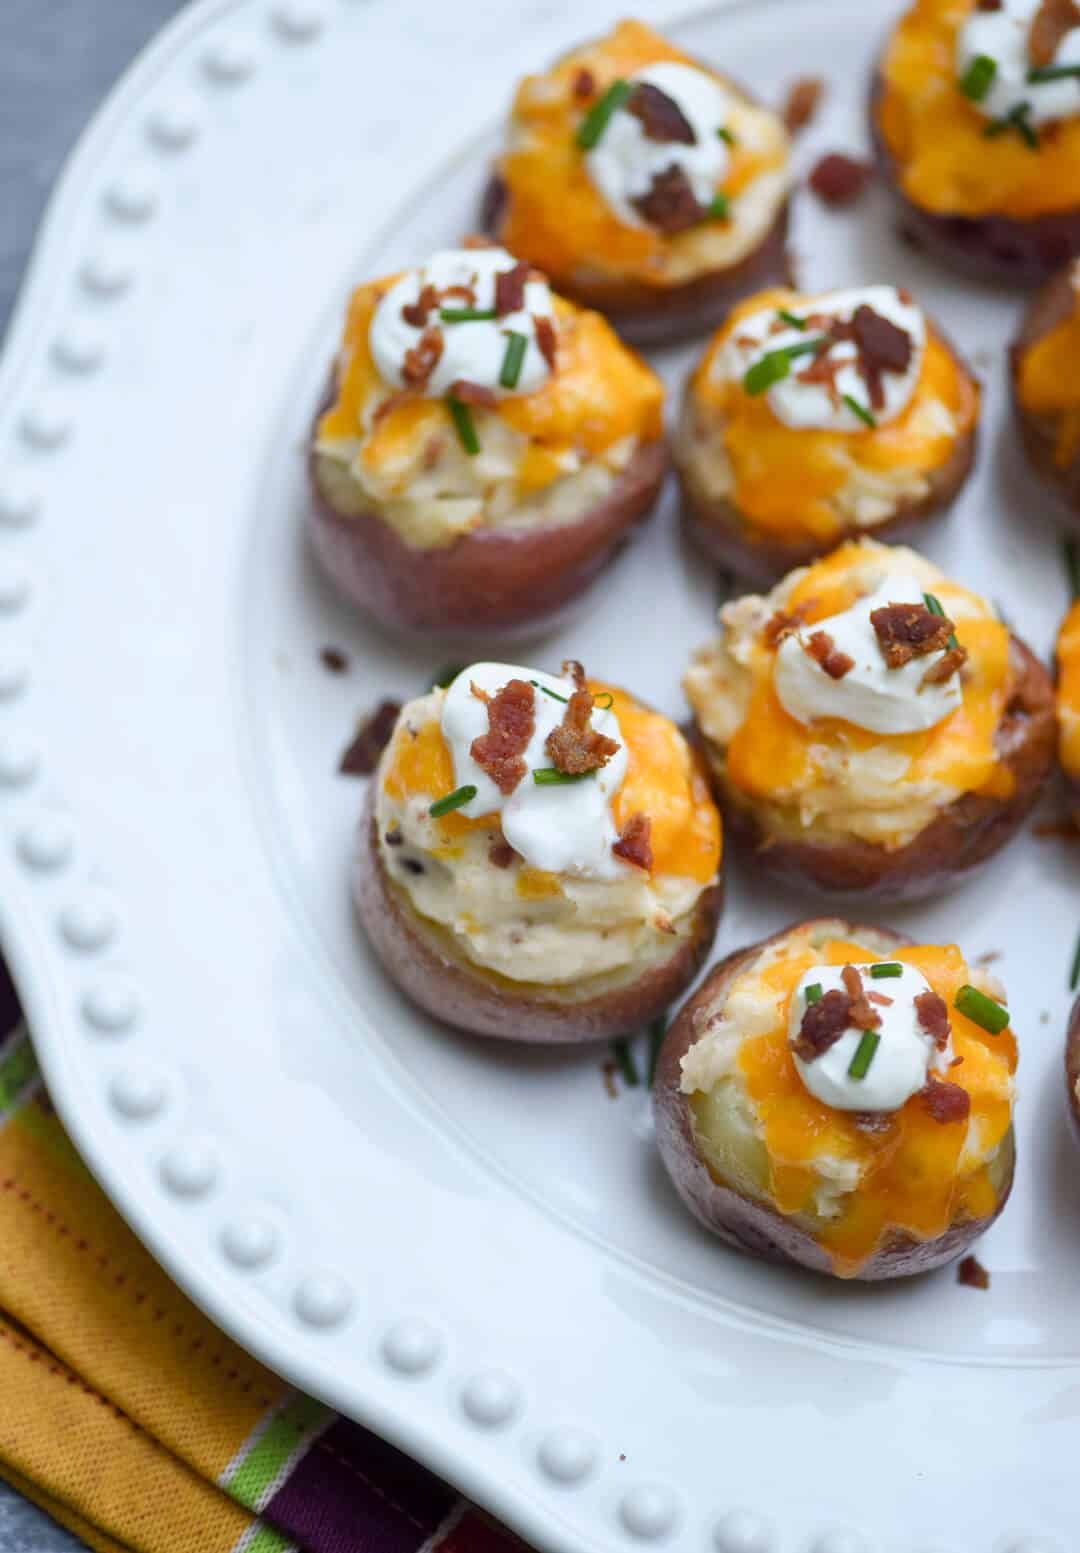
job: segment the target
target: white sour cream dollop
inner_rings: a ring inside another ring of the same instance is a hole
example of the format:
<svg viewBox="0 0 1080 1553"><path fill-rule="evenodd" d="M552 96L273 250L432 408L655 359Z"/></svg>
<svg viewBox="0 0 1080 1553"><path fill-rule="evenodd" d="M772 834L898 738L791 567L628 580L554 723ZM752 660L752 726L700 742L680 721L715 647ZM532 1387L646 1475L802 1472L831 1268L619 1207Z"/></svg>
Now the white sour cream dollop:
<svg viewBox="0 0 1080 1553"><path fill-rule="evenodd" d="M943 651L928 653L896 668L888 667L870 619L872 612L891 603L924 603L924 593L915 577L898 576L886 579L874 592L861 598L847 610L804 627L783 640L778 651L774 671L775 691L786 712L804 725L823 717L839 718L874 733L901 734L926 730L940 723L962 704L963 690L959 673L953 673L941 684L922 685L927 671L945 655ZM854 667L840 679L830 677L803 644L818 630L827 633L837 650L854 659Z"/></svg>
<svg viewBox="0 0 1080 1553"><path fill-rule="evenodd" d="M974 61L981 55L994 61L996 68L990 87L974 105L987 119L1004 119L1023 104L1028 104L1027 122L1036 125L1080 114L1080 78L1073 77L1041 82L1029 82L1028 40L1031 25L1042 0L1003 0L998 11L972 11L958 32L956 48L956 68L958 80L963 80ZM1080 28L1074 28L1063 36L1052 61L1055 66L1080 66Z"/></svg>
<svg viewBox="0 0 1080 1553"><path fill-rule="evenodd" d="M596 774L568 784L536 785L531 772L553 765L544 747L548 735L559 725L574 687L570 681L529 668L485 661L464 669L447 689L441 712L441 730L452 755L455 786L475 785L477 795L458 811L470 819L497 812L505 839L530 867L549 872L605 879L625 877L634 867L616 857L611 849L618 836L610 803L626 776L627 756L615 710L593 709L591 725L599 733L618 742L620 748ZM471 691L473 683L492 697L513 678L535 684L535 728L523 756L528 772L512 793L506 797L469 753L473 740L489 731L487 705Z"/></svg>
<svg viewBox="0 0 1080 1553"><path fill-rule="evenodd" d="M803 356L793 358L788 375L765 391L769 405L778 420L793 428L850 432L868 429L867 424L844 400L845 394L866 410L871 410L867 384L858 369L858 355L854 342L841 341L830 346L830 359L837 363L834 398L825 384L799 381L810 358ZM860 306L867 306L908 335L912 347L909 363L904 373L885 371L881 376L884 404L871 412L878 426L894 420L907 408L919 378L927 334L925 314L911 299L904 300L896 287L880 284L826 294L811 301L801 301L784 310L800 320L815 315L847 322ZM748 370L770 352L805 345L821 332L785 323L774 307L741 319L711 369L721 380L742 382Z"/></svg>
<svg viewBox="0 0 1080 1553"><path fill-rule="evenodd" d="M631 86L645 82L657 88L674 101L695 134L694 144L649 140L639 119L622 106L612 115L596 145L584 154L585 169L591 182L617 218L626 225L641 227L648 224L631 201L649 193L655 175L675 166L683 171L700 205L708 206L727 170L730 157L728 145L717 131L728 127L734 99L724 86L705 72L679 62L663 61L644 68L627 78Z"/></svg>
<svg viewBox="0 0 1080 1553"><path fill-rule="evenodd" d="M899 977L872 979L866 966L859 967L865 989L893 1000L887 1005L874 1005L881 1022L875 1033L880 1039L864 1078L854 1078L848 1072L864 1032L851 1026L821 1055L809 1062L793 1053L794 1064L805 1087L822 1103L839 1110L867 1112L894 1111L925 1086L929 1072L944 1073L953 1058L951 1041L939 1052L932 1037L921 1027L914 999L931 988L920 972L905 964ZM841 966L815 966L802 976L791 998L788 1024L790 1041L797 1039L807 1005L806 988L819 985L823 995L833 990L844 991Z"/></svg>
<svg viewBox="0 0 1080 1553"><path fill-rule="evenodd" d="M499 396L532 394L547 382L551 369L536 340L536 319L541 316L553 321L553 298L546 280L530 279L525 283L523 308L498 318L451 323L441 320L438 307L429 314L426 326L440 330L443 352L420 392L431 398L443 397L459 378L488 389ZM407 321L402 309L415 303L426 283L441 291L460 285L471 288L476 300L471 304L457 294L446 297L442 306L456 310L470 305L484 312L495 307L495 276L513 269L518 261L501 247L437 251L424 265L401 276L376 306L370 325L369 346L381 378L397 387L406 386L402 371L406 352L418 345L425 327ZM516 385L510 390L499 383L511 332L525 336L527 343Z"/></svg>

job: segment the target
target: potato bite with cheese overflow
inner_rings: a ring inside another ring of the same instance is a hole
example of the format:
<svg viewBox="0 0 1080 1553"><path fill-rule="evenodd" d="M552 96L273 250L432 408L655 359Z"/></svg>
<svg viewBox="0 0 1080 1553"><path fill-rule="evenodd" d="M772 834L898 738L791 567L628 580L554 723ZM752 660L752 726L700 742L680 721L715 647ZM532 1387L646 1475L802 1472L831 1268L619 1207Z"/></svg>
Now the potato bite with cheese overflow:
<svg viewBox="0 0 1080 1553"><path fill-rule="evenodd" d="M1080 259L1049 281L1032 300L1011 353L1013 404L1027 458L1033 469L1062 501L1062 513L1073 527L1080 527Z"/></svg>

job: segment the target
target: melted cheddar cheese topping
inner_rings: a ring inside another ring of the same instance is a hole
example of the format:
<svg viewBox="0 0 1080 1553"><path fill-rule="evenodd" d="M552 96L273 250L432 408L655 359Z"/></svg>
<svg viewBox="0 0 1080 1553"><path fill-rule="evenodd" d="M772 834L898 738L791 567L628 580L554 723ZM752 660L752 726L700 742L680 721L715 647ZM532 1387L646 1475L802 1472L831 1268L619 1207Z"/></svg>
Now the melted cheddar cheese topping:
<svg viewBox="0 0 1080 1553"><path fill-rule="evenodd" d="M959 439L974 427L979 412L979 388L934 331L929 331L919 376L908 406L897 418L870 431L847 432L790 427L774 414L766 394L749 395L742 384L717 371L718 358L744 318L766 310L801 307L814 299L776 288L740 303L713 338L691 380L691 394L703 433L713 428L722 440L733 482L731 499L751 525L772 535L829 541L843 526L836 499L859 473L868 474L878 487L895 476L907 485L913 476L926 476L947 462Z"/></svg>
<svg viewBox="0 0 1080 1553"><path fill-rule="evenodd" d="M986 139L986 119L958 88L956 70L956 37L977 0L915 0L894 31L881 64L882 92L875 110L879 133L897 165L901 191L918 206L934 213L976 217L997 213L1020 221L1080 207L1080 118L1064 119L1042 130L1037 152L1029 148L1019 134L1006 134Z"/></svg>
<svg viewBox="0 0 1080 1553"><path fill-rule="evenodd" d="M1059 671L1058 690L1058 714L1060 734L1060 759L1067 776L1080 781L1080 599L1072 607L1063 624L1057 641L1057 655Z"/></svg>
<svg viewBox="0 0 1080 1553"><path fill-rule="evenodd" d="M1049 417L1056 422L1054 458L1059 467L1068 468L1080 450L1080 288L1080 269L1073 276L1073 311L1039 339L1019 353L1016 372L1017 393L1022 406L1033 415Z"/></svg>
<svg viewBox="0 0 1080 1553"><path fill-rule="evenodd" d="M788 1032L788 1004L801 977L815 964L864 964L882 957L859 943L833 939L818 947L792 945L795 950L749 972L776 1001L777 1018L769 1030L747 1037L738 1048L737 1067L755 1113L768 1156L768 1198L782 1214L815 1217L814 1196L821 1179L819 1161L851 1165L858 1185L839 1199L838 1211L815 1223L815 1237L828 1252L838 1276L853 1277L891 1231L922 1240L934 1240L958 1220L988 1216L996 1209L997 1195L991 1163L1010 1126L1017 1047L1011 1030L992 1036L954 1009L955 994L972 977L957 946L922 946L890 951L889 957L916 967L949 1008L955 1063L946 1077L967 1091L972 1104L969 1119L945 1124L935 1121L917 1094L888 1116L884 1130L871 1132L859 1127L854 1113L835 1110L815 1098L801 1081L792 1058ZM698 1127L702 1119L701 1096L690 1095Z"/></svg>
<svg viewBox="0 0 1080 1553"><path fill-rule="evenodd" d="M547 73L526 77L519 85L512 108L510 146L497 165L508 196L496 236L510 251L527 257L550 275L554 282L571 281L579 268L625 276L658 289L710 267L714 255L729 264L743 254L715 255L710 235L721 234L724 247L729 249L740 221L737 201L765 174L783 175L787 159L787 138L779 119L752 105L716 72L708 71L735 95L730 125L734 138L727 170L717 190L735 203L732 220L669 235L649 226L630 226L618 220L590 180L574 135L589 106L615 81L664 60L706 68L639 21L620 22L611 33L562 57ZM785 185L779 182L773 207L754 240L760 241L783 200ZM574 89L583 71L593 82L584 100Z"/></svg>

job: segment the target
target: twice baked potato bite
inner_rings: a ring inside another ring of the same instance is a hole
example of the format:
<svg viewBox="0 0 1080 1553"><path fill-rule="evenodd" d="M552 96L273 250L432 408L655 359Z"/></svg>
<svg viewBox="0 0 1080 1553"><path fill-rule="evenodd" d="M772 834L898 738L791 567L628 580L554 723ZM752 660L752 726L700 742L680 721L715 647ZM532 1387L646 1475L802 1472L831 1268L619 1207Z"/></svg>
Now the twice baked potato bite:
<svg viewBox="0 0 1080 1553"><path fill-rule="evenodd" d="M888 284L810 295L774 289L739 303L713 338L688 383L673 451L682 487L684 520L689 534L718 563L765 583L862 532L887 533L943 511L961 488L973 461L980 396L974 377L907 291Z"/></svg>
<svg viewBox="0 0 1080 1553"><path fill-rule="evenodd" d="M1015 1169L1012 1114L1017 1053L1001 988L991 977L967 965L957 946L919 946L893 932L831 919L801 923L725 959L711 971L670 1028L660 1055L654 1091L658 1145L672 1180L689 1209L724 1241L757 1255L845 1278L879 1280L925 1271L957 1258L994 1220L1007 1200Z"/></svg>
<svg viewBox="0 0 1080 1553"><path fill-rule="evenodd" d="M482 245L435 253L423 266L359 287L352 295L327 399L317 417L310 452L310 532L315 551L335 585L360 608L391 629L425 635L505 633L544 623L584 589L653 506L667 467L662 424L663 384L644 362L620 341L604 320L553 295L544 278L501 248Z"/></svg>
<svg viewBox="0 0 1080 1553"><path fill-rule="evenodd" d="M629 337L654 344L712 326L739 296L787 278L788 137L780 117L761 107L723 75L689 56L638 21L623 21L611 33L564 56L545 73L524 78L513 102L507 149L499 159L485 205L485 221L504 246L542 267L562 293L605 312Z"/></svg>
<svg viewBox="0 0 1080 1553"><path fill-rule="evenodd" d="M1053 764L1055 739L1054 696L1049 674L982 598L954 583L914 551L865 539L847 542L825 559L790 574L765 595L746 595L720 609L721 635L695 655L684 682L726 822L768 873L824 892L891 900L939 894L1004 845L1026 816Z"/></svg>
<svg viewBox="0 0 1080 1553"><path fill-rule="evenodd" d="M1061 767L1064 774L1069 805L1075 823L1080 830L1080 599L1072 607L1061 628L1057 643L1059 754Z"/></svg>
<svg viewBox="0 0 1080 1553"><path fill-rule="evenodd" d="M1074 261L1045 285L1032 301L1011 354L1013 400L1025 451L1032 467L1063 500L1064 508L1074 525L1080 525L1080 261Z"/></svg>
<svg viewBox="0 0 1080 1553"><path fill-rule="evenodd" d="M463 669L446 690L437 688L404 708L371 786L359 840L355 893L362 924L387 970L411 999L439 1019L475 1034L531 1042L596 1040L630 1033L667 1008L695 976L713 940L720 907L721 828L702 764L674 724L623 690L586 680L580 663L567 662L561 675L487 661Z"/></svg>
<svg viewBox="0 0 1080 1553"><path fill-rule="evenodd" d="M1070 0L914 0L899 22L886 47L872 88L870 118L880 166L900 205L904 230L930 252L974 277L1023 286L1036 285L1080 251L1080 9Z"/></svg>

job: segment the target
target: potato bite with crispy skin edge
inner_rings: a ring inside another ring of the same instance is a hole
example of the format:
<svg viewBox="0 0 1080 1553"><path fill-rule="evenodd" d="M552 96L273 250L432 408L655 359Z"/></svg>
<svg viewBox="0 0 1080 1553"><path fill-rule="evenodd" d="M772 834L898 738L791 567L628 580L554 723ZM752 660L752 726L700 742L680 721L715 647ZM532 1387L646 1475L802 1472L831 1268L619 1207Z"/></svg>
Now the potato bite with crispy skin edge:
<svg viewBox="0 0 1080 1553"><path fill-rule="evenodd" d="M604 312L627 337L640 344L660 344L714 327L741 296L791 279L786 248L789 182L787 134L780 116L761 107L728 77L688 55L638 21L622 21L609 34L570 51L543 73L526 77L516 90L506 148L499 158L480 213L484 228L514 252L543 267L563 294Z"/></svg>
<svg viewBox="0 0 1080 1553"><path fill-rule="evenodd" d="M1008 1026L992 1035L977 1019L1001 1025L1000 990L982 973L968 969L956 947L921 947L894 931L826 919L797 924L725 959L713 968L670 1027L659 1057L653 1093L658 1145L670 1178L691 1212L726 1243L761 1257L845 1278L880 1280L927 1271L960 1256L1002 1211L1013 1181L1014 1141L1011 1120L1016 1046ZM851 1025L866 1019L848 995L852 984L880 1020L876 1043ZM860 1112L860 1085L875 1085L879 1108ZM814 997L831 1015L811 1026L806 1016ZM822 1002L822 980L837 984ZM816 1070L829 1061L832 1071L821 1080ZM876 980L867 962L885 974Z"/></svg>
<svg viewBox="0 0 1080 1553"><path fill-rule="evenodd" d="M1059 758L1066 785L1067 800L1074 824L1080 829L1080 598L1067 614L1058 636L1056 653L1058 674L1057 693L1057 709L1059 736Z"/></svg>
<svg viewBox="0 0 1080 1553"><path fill-rule="evenodd" d="M948 579L916 552L866 541L844 544L828 558L786 576L767 596L748 595L721 608L722 635L695 655L684 682L726 824L768 874L837 897L895 900L939 895L1004 846L1029 813L1054 763L1055 730L1053 683L1044 667L997 617L991 605Z"/></svg>
<svg viewBox="0 0 1080 1553"><path fill-rule="evenodd" d="M719 565L765 583L863 533L893 537L946 510L964 484L974 459L980 398L979 386L962 359L907 292L891 286L874 285L808 296L785 290L767 291L738 305L714 337L687 383L673 453L680 480L686 533Z"/></svg>
<svg viewBox="0 0 1080 1553"><path fill-rule="evenodd" d="M483 245L438 253L417 269L358 287L352 295L334 373L313 427L308 456L311 490L307 527L314 551L333 584L356 606L392 631L415 636L511 636L549 624L595 579L654 507L668 464L662 424L663 385L647 365L621 342L602 318L553 296L542 277L504 251Z"/></svg>
<svg viewBox="0 0 1080 1553"><path fill-rule="evenodd" d="M1067 1024L1065 1047L1065 1065L1066 1093L1070 1116L1080 1137L1080 997L1073 1005Z"/></svg>
<svg viewBox="0 0 1080 1553"><path fill-rule="evenodd" d="M353 890L362 925L387 971L407 996L436 1018L473 1034L529 1042L584 1042L635 1032L669 1006L695 977L713 941L722 901L720 824L701 761L674 724L620 689L587 681L572 662L561 677L503 664L477 664L405 707L370 787L358 837Z"/></svg>
<svg viewBox="0 0 1080 1553"><path fill-rule="evenodd" d="M1080 311L1080 259L1050 279L1032 299L1010 354L1013 405L1026 455L1033 469L1062 500L1063 514L1073 528L1080 528Z"/></svg>
<svg viewBox="0 0 1080 1553"><path fill-rule="evenodd" d="M896 24L874 74L869 97L870 129L880 173L899 207L901 230L934 257L976 279L1029 288L1040 283L1080 251L1080 96L1072 79L1054 79L1054 71L1077 50L1066 29L1035 27L1041 0L1026 0L1030 30L1018 29L1007 11L972 0L914 0ZM1030 73L1041 69L1045 75L1033 85Z"/></svg>

